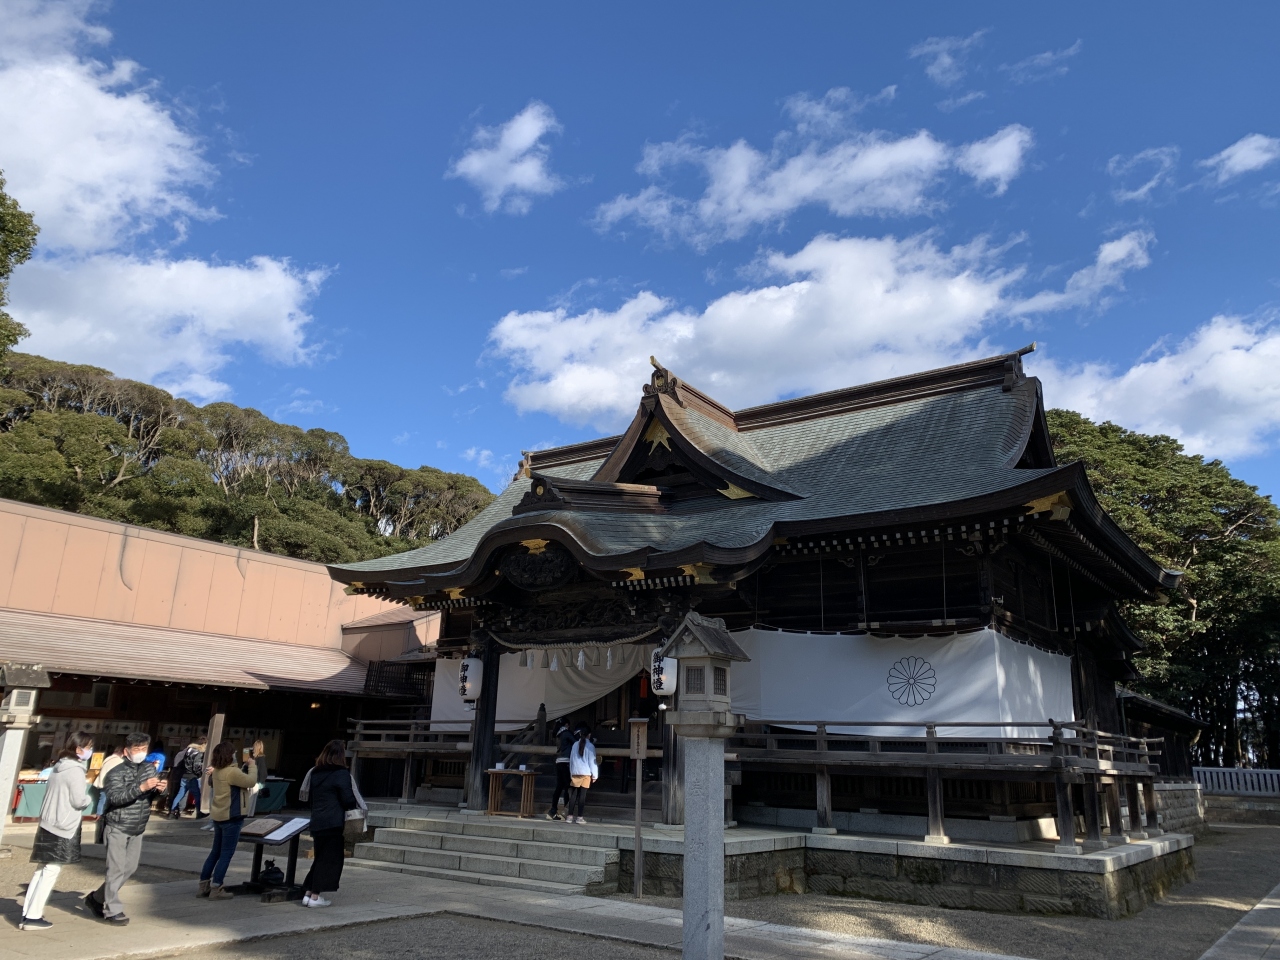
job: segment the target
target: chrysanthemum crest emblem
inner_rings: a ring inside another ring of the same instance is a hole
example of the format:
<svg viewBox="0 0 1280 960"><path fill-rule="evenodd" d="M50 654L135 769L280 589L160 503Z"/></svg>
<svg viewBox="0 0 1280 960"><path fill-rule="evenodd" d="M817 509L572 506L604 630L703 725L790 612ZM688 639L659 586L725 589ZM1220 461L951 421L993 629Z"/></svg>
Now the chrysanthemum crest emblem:
<svg viewBox="0 0 1280 960"><path fill-rule="evenodd" d="M904 657L895 663L890 669L887 680L888 689L893 699L906 706L916 706L928 700L936 688L936 673L928 662L918 657Z"/></svg>

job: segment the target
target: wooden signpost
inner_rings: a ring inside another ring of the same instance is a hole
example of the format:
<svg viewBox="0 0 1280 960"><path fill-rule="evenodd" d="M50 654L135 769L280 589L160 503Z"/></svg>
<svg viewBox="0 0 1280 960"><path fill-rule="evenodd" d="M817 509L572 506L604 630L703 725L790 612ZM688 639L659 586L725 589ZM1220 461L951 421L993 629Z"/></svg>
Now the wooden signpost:
<svg viewBox="0 0 1280 960"><path fill-rule="evenodd" d="M630 757L635 760L635 793L634 862L634 883L633 890L635 897L640 898L643 892L642 808L643 772L643 762L646 757L648 718L634 717L629 719L630 731Z"/></svg>

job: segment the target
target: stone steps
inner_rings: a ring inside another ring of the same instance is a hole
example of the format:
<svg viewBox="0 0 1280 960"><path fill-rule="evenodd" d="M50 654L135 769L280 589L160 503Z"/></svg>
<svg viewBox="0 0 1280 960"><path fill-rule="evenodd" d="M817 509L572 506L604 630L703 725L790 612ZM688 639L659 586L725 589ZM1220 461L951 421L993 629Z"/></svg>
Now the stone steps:
<svg viewBox="0 0 1280 960"><path fill-rule="evenodd" d="M611 892L617 889L619 865L618 833L563 823L506 820L441 811L436 813L389 804L372 804L367 826L374 831L373 841L357 844L351 862L368 867L456 881L559 892Z"/></svg>
<svg viewBox="0 0 1280 960"><path fill-rule="evenodd" d="M584 892L582 887L578 885L474 873L414 865L389 863L384 861L368 860L358 857L350 857L345 861L349 865L402 873L429 878L524 890L562 895L572 895Z"/></svg>

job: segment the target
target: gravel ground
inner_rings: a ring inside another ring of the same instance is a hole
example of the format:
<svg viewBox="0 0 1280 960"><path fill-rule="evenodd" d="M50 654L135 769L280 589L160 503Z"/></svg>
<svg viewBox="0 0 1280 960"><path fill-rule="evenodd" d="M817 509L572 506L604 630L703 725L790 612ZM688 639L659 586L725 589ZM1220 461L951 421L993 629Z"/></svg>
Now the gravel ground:
<svg viewBox="0 0 1280 960"><path fill-rule="evenodd" d="M446 915L373 923L347 928L184 951L172 955L187 960L312 960L388 960L394 958L436 958L456 960L597 960L605 953L610 960L671 960L675 953L664 949L611 941L605 942L583 935L513 925L501 922Z"/></svg>
<svg viewBox="0 0 1280 960"><path fill-rule="evenodd" d="M21 899L35 869L35 865L29 862L30 849L14 846L12 858L0 860L0 899ZM57 880L56 889L60 891L75 891L86 893L96 888L102 883L105 866L104 859L86 858L81 863L64 866ZM191 879L190 873L144 866L140 866L131 883L156 883Z"/></svg>
<svg viewBox="0 0 1280 960"><path fill-rule="evenodd" d="M944 909L829 896L777 896L727 903L728 915L849 934L1007 954L1040 960L1123 958L1127 960L1196 960L1280 881L1280 827L1214 828L1195 844L1196 878L1132 918L1116 921L1076 917L1048 917ZM648 897L645 902L679 909L680 900Z"/></svg>

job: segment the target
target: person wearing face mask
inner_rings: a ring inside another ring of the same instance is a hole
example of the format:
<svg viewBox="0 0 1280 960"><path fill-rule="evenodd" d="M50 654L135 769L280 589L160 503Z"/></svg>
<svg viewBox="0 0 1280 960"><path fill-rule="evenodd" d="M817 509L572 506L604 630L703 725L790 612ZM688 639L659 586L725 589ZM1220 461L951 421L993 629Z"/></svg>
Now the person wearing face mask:
<svg viewBox="0 0 1280 960"><path fill-rule="evenodd" d="M119 896L121 889L137 870L143 837L150 816L152 800L166 788L165 781L156 776L154 766L146 761L150 739L147 734L133 733L126 738L124 759L107 774L104 785L107 801L104 815L104 838L106 846L106 875L104 884L84 898L85 906L91 913L112 924L122 926L129 922Z"/></svg>
<svg viewBox="0 0 1280 960"><path fill-rule="evenodd" d="M83 812L90 806L91 800L87 792L86 765L93 752L93 737L81 732L74 732L69 735L48 779L46 793L41 807L39 825L32 849L31 862L39 864L26 891L19 928L24 931L49 929L53 923L43 918L44 909L63 864L79 863L81 859L81 829Z"/></svg>

